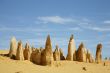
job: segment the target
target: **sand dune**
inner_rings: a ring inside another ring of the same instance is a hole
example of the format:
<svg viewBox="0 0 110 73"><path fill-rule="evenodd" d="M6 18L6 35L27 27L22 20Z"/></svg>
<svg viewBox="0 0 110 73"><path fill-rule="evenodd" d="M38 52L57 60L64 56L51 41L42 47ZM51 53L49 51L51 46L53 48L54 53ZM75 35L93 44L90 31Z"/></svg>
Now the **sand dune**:
<svg viewBox="0 0 110 73"><path fill-rule="evenodd" d="M104 66L103 63L99 64L93 63L86 63L82 62L70 61L54 61L52 66L44 66L33 64L32 62L25 60L26 61L13 60L9 58L4 56L0 56L0 73L110 73L110 62L108 61L106 62L107 66ZM3 54L7 53L6 49L5 51L1 50L3 51L0 51L0 55L1 53Z"/></svg>

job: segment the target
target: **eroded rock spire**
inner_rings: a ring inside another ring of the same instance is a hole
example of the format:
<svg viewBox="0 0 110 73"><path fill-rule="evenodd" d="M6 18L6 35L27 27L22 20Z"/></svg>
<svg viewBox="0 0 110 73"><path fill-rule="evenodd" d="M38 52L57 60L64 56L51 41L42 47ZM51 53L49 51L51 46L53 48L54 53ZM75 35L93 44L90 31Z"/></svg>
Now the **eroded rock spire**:
<svg viewBox="0 0 110 73"><path fill-rule="evenodd" d="M16 60L24 60L23 49L21 40L20 42L19 40L17 49L16 54Z"/></svg>
<svg viewBox="0 0 110 73"><path fill-rule="evenodd" d="M75 41L73 35L71 35L68 46L68 51L67 58L66 59L71 61L76 60L76 48Z"/></svg>
<svg viewBox="0 0 110 73"><path fill-rule="evenodd" d="M15 37L12 37L10 42L10 46L9 55L10 58L15 59L17 47L17 42Z"/></svg>
<svg viewBox="0 0 110 73"><path fill-rule="evenodd" d="M87 54L86 48L85 48L83 43L82 42L79 46L78 51L77 49L76 57L77 61L82 62L86 62L86 52Z"/></svg>
<svg viewBox="0 0 110 73"><path fill-rule="evenodd" d="M96 50L96 58L95 59L97 63L100 63L102 60L102 44L98 44Z"/></svg>
<svg viewBox="0 0 110 73"><path fill-rule="evenodd" d="M45 49L42 51L41 56L41 64L44 65L51 65L53 60L53 55L51 42L50 35L48 35L47 38L45 46Z"/></svg>
<svg viewBox="0 0 110 73"><path fill-rule="evenodd" d="M23 53L24 55L24 59L26 60L30 60L31 52L32 52L28 43L26 43L25 48Z"/></svg>
<svg viewBox="0 0 110 73"><path fill-rule="evenodd" d="M60 52L58 48L58 45L56 45L56 48L54 52L53 51L53 56L55 61L60 61Z"/></svg>

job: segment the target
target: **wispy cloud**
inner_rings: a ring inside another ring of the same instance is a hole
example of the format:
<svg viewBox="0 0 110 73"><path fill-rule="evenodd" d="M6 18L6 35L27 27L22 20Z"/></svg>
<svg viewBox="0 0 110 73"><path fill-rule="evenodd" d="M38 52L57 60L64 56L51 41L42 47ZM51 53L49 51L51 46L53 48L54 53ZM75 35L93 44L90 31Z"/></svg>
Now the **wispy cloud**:
<svg viewBox="0 0 110 73"><path fill-rule="evenodd" d="M39 23L37 22L41 21L41 23L54 23L61 24L72 23L76 21L77 20L75 20L71 18L62 17L58 16L46 16L42 17L37 17L38 20L40 20L36 22Z"/></svg>
<svg viewBox="0 0 110 73"><path fill-rule="evenodd" d="M103 23L110 24L110 20L105 20L107 21L103 21L105 22Z"/></svg>
<svg viewBox="0 0 110 73"><path fill-rule="evenodd" d="M69 28L70 31L84 31L79 27L72 27L74 28Z"/></svg>
<svg viewBox="0 0 110 73"><path fill-rule="evenodd" d="M24 29L24 26L23 28L13 27L2 27L1 29L0 27L0 31L10 31L23 32L40 32L47 31L51 31L49 29L45 29L41 28L37 29L39 28L33 28L29 27Z"/></svg>
<svg viewBox="0 0 110 73"><path fill-rule="evenodd" d="M82 31L82 29L78 27L75 27L71 28L67 27L67 30L63 29L59 29L55 30L57 29L44 28L36 28L28 27L24 29L24 27L21 28L17 27L3 27L1 28L0 26L0 31L9 32L32 32L30 33L35 32L57 32L55 31L59 32L70 31Z"/></svg>
<svg viewBox="0 0 110 73"><path fill-rule="evenodd" d="M90 29L98 31L103 31L101 32L106 31L110 31L110 28L105 28L97 27L93 27Z"/></svg>
<svg viewBox="0 0 110 73"><path fill-rule="evenodd" d="M94 23L90 20L86 18L79 18L79 19L71 17L67 17L55 16L39 16L41 17L37 17L36 23L40 24L38 23L42 24L40 23L45 24L51 23L56 24L63 24L68 25L68 24L72 26L73 27L64 27L68 29L67 30L61 29L59 29L55 30L57 29L52 29L48 27L44 28L40 28L42 27L38 28L28 27L24 29L25 28L21 28L17 27L16 28L4 27L0 28L0 31L12 31L27 32L41 32L46 31L44 32L55 31L77 31L88 30L99 31L103 32L110 31L110 29L107 27L103 27L96 24L98 23ZM110 21L108 20L106 21L102 22L104 23L110 23ZM43 24L42 26L44 26Z"/></svg>
<svg viewBox="0 0 110 73"><path fill-rule="evenodd" d="M95 31L103 32L110 31L110 28L106 27L96 26L96 24L91 24L84 22L86 23L80 23L79 26L85 29L87 29Z"/></svg>
<svg viewBox="0 0 110 73"><path fill-rule="evenodd" d="M106 32L110 31L110 28L101 27L97 27L93 26L92 27L90 26L88 27L84 27L87 29L97 31L102 32Z"/></svg>

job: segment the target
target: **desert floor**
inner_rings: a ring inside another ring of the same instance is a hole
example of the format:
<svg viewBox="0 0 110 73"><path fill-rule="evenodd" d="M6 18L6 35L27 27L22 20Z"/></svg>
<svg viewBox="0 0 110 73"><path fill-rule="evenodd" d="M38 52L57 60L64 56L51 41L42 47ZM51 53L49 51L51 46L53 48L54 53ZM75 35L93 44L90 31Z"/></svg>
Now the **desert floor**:
<svg viewBox="0 0 110 73"><path fill-rule="evenodd" d="M99 64L93 63L89 63L79 62L73 61L61 61L53 62L53 65L49 66L42 66L34 64L31 62L26 60L24 61L20 61L9 59L9 58L4 56L0 56L0 73L110 73L110 62L108 61L106 61L106 65L105 67L103 63ZM0 54L4 54L9 52L6 50L0 50ZM86 69L83 69L84 68Z"/></svg>

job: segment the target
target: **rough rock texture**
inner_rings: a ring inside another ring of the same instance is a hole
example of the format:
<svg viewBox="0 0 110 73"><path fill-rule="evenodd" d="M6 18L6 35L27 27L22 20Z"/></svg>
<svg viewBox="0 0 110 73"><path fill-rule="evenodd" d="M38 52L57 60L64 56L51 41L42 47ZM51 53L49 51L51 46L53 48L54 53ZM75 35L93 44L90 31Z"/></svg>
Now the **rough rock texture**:
<svg viewBox="0 0 110 73"><path fill-rule="evenodd" d="M102 52L101 54L102 50L102 44L98 44L96 50L96 59L95 57L96 63L100 63L102 60Z"/></svg>
<svg viewBox="0 0 110 73"><path fill-rule="evenodd" d="M64 57L62 49L60 47L59 52L60 50L60 60L65 60L65 57Z"/></svg>
<svg viewBox="0 0 110 73"><path fill-rule="evenodd" d="M22 46L22 42L20 41L19 40L18 45L16 55L16 60L24 60L23 50Z"/></svg>
<svg viewBox="0 0 110 73"><path fill-rule="evenodd" d="M45 46L45 49L42 51L41 56L41 64L44 65L51 65L54 59L53 60L53 55L51 43L50 36L48 35Z"/></svg>
<svg viewBox="0 0 110 73"><path fill-rule="evenodd" d="M32 53L31 51L30 61L34 60L33 59L33 57L35 50L38 48L34 48L33 46L31 47Z"/></svg>
<svg viewBox="0 0 110 73"><path fill-rule="evenodd" d="M86 58L86 62L93 63L94 62L94 58L93 57L89 50L87 50Z"/></svg>
<svg viewBox="0 0 110 73"><path fill-rule="evenodd" d="M73 36L74 35L71 35L68 46L68 51L67 58L66 59L71 61L76 60L76 47L75 42Z"/></svg>
<svg viewBox="0 0 110 73"><path fill-rule="evenodd" d="M82 42L79 46L78 51L77 49L76 57L77 61L82 62L86 62L86 52L87 54L86 49L83 44Z"/></svg>
<svg viewBox="0 0 110 73"><path fill-rule="evenodd" d="M40 49L36 49L36 50L32 52L31 57L31 61L36 64L40 65L41 63L41 50Z"/></svg>
<svg viewBox="0 0 110 73"><path fill-rule="evenodd" d="M57 45L56 44L56 48L54 52L53 51L53 56L55 61L60 61L60 52Z"/></svg>
<svg viewBox="0 0 110 73"><path fill-rule="evenodd" d="M31 51L30 47L28 43L26 43L25 48L23 53L24 55L24 59L26 60L30 60L31 52Z"/></svg>
<svg viewBox="0 0 110 73"><path fill-rule="evenodd" d="M10 42L10 46L9 55L10 58L15 59L16 55L17 46L17 42L15 37L12 37Z"/></svg>

